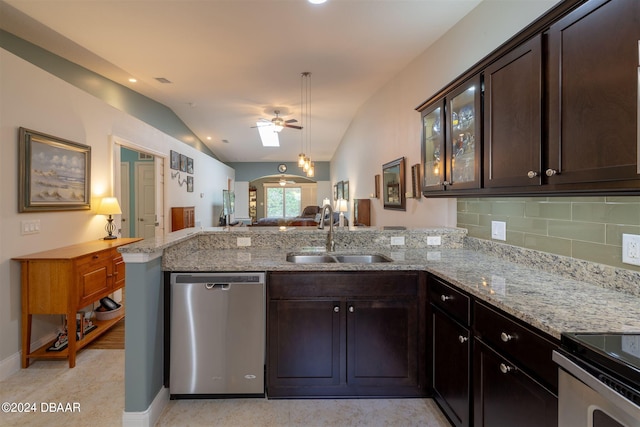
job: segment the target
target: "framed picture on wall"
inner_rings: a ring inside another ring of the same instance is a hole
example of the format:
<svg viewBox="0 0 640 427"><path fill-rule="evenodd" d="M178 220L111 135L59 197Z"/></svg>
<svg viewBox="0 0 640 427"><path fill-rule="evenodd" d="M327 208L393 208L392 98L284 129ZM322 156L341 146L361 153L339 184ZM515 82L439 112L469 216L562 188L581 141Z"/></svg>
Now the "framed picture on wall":
<svg viewBox="0 0 640 427"><path fill-rule="evenodd" d="M194 172L194 166L193 159L188 157L187 158L187 173L193 174Z"/></svg>
<svg viewBox="0 0 640 427"><path fill-rule="evenodd" d="M338 200L338 185L336 182L333 187L333 200L336 201Z"/></svg>
<svg viewBox="0 0 640 427"><path fill-rule="evenodd" d="M185 172L187 171L187 156L181 154L180 157L180 171Z"/></svg>
<svg viewBox="0 0 640 427"><path fill-rule="evenodd" d="M382 188L383 202L384 209L402 210L406 210L405 187L405 159L403 157L383 165L383 181Z"/></svg>
<svg viewBox="0 0 640 427"><path fill-rule="evenodd" d="M344 198L344 183L345 182L341 181L337 183L337 199L341 199Z"/></svg>
<svg viewBox="0 0 640 427"><path fill-rule="evenodd" d="M345 200L349 200L349 181L343 181L343 197Z"/></svg>
<svg viewBox="0 0 640 427"><path fill-rule="evenodd" d="M193 192L194 190L194 180L192 176L187 176L187 192Z"/></svg>
<svg viewBox="0 0 640 427"><path fill-rule="evenodd" d="M178 152L171 150L170 153L170 168L175 170L179 170L180 166L180 155Z"/></svg>
<svg viewBox="0 0 640 427"><path fill-rule="evenodd" d="M77 210L90 209L91 185L90 187L91 147L81 144L24 128L19 128L19 212L40 211Z"/></svg>

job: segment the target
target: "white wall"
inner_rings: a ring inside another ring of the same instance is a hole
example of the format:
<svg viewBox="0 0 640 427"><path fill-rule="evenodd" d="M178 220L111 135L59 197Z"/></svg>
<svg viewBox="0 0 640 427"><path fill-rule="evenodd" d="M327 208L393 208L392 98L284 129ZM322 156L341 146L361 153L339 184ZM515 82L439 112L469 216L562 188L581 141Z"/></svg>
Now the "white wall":
<svg viewBox="0 0 640 427"><path fill-rule="evenodd" d="M18 127L24 127L91 146L92 150L91 175L92 203L96 197L112 193L111 135L168 156L171 149L194 158L194 193L186 193L186 185L181 187L170 177L167 160L165 171L165 212L171 206L196 206L196 219L204 226L212 225L220 210L213 206L221 206L222 190L227 184L227 178L233 179L236 175L233 169L111 106L0 48L0 313L0 377L19 360L20 342L20 266L12 257L101 238L104 234L105 218L90 211L18 213ZM61 316L36 316L33 327L33 341L54 333L61 320ZM41 233L24 236L20 234L20 221L40 219Z"/></svg>
<svg viewBox="0 0 640 427"><path fill-rule="evenodd" d="M348 129L331 162L331 182L348 180L350 185L350 198L365 198L374 192L374 176L380 173L383 164L401 157L406 158L406 183L410 186L411 166L420 162L421 134L420 114L414 109L552 7L559 0L484 0L443 37L430 46L417 58L369 99L361 108ZM422 197L418 199L407 199L407 212L383 210L382 199L372 199L371 209L372 225L441 226L456 226L456 199L427 199Z"/></svg>

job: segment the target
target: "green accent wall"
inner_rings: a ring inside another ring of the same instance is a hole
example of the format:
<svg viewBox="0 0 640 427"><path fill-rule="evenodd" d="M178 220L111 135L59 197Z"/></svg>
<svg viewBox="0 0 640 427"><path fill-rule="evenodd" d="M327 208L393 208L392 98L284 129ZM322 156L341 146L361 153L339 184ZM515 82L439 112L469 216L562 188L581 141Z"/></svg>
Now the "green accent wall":
<svg viewBox="0 0 640 427"><path fill-rule="evenodd" d="M470 237L491 240L491 221L505 221L507 229L507 244L528 248L627 269L640 271L640 267L622 263L622 234L640 234L640 196L608 196L600 197L463 198L457 200L457 226L468 229Z"/></svg>

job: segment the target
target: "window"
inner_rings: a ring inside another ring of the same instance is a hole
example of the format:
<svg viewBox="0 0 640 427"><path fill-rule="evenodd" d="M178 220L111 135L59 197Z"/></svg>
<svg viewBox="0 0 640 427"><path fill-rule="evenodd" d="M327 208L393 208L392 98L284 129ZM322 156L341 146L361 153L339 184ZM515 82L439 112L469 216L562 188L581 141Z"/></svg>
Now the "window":
<svg viewBox="0 0 640 427"><path fill-rule="evenodd" d="M300 187L266 187L266 216L273 218L286 218L298 216L301 211L301 198L302 192Z"/></svg>

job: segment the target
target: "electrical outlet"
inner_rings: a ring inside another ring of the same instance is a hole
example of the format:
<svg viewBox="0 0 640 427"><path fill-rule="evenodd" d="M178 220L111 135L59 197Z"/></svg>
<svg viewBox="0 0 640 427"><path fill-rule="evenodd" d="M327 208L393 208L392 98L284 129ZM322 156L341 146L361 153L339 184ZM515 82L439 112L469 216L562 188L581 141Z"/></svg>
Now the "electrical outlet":
<svg viewBox="0 0 640 427"><path fill-rule="evenodd" d="M640 265L640 235L624 234L622 236L622 259L623 263L635 265Z"/></svg>
<svg viewBox="0 0 640 427"><path fill-rule="evenodd" d="M240 247L246 247L251 246L251 238L249 237L238 237L237 240L237 246Z"/></svg>
<svg viewBox="0 0 640 427"><path fill-rule="evenodd" d="M506 241L506 222L502 221L492 221L491 224L492 226L491 231L491 235L492 239L504 241Z"/></svg>
<svg viewBox="0 0 640 427"><path fill-rule="evenodd" d="M393 236L395 237L391 237L390 242L391 245L396 245L400 246L401 245L405 245L405 237L403 236Z"/></svg>
<svg viewBox="0 0 640 427"><path fill-rule="evenodd" d="M441 236L427 236L427 245L437 246L441 245Z"/></svg>

